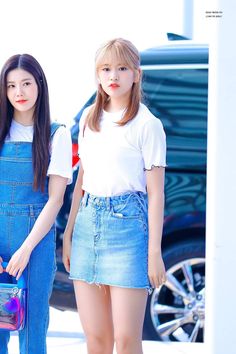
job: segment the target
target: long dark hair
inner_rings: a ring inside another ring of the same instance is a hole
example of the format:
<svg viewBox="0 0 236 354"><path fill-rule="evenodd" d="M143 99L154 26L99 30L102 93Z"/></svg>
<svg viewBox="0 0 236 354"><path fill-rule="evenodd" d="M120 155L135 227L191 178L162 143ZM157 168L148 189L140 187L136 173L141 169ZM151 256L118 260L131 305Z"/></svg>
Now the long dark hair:
<svg viewBox="0 0 236 354"><path fill-rule="evenodd" d="M34 122L34 131L32 147L33 166L34 176L33 187L35 191L40 188L43 192L48 168L49 158L50 130L50 119L49 98L47 81L44 73L38 61L32 56L28 54L18 54L9 58L3 66L0 76L0 149L1 149L9 132L13 116L14 109L7 97L7 76L10 71L19 68L29 72L35 79L38 89L38 96L35 105L33 120Z"/></svg>

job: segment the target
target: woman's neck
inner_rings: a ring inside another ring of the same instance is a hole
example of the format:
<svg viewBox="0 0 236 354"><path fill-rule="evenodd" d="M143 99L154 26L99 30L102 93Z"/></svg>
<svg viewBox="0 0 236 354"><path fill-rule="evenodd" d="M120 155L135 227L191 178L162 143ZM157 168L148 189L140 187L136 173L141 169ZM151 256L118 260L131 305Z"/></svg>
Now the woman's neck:
<svg viewBox="0 0 236 354"><path fill-rule="evenodd" d="M14 120L22 125L26 126L30 126L33 125L33 116L31 112L22 112L16 111L18 112L14 112Z"/></svg>
<svg viewBox="0 0 236 354"><path fill-rule="evenodd" d="M107 103L107 104L105 108L106 111L112 113L118 112L124 109L128 106L128 102L127 98L123 99L118 99L120 100L110 99Z"/></svg>

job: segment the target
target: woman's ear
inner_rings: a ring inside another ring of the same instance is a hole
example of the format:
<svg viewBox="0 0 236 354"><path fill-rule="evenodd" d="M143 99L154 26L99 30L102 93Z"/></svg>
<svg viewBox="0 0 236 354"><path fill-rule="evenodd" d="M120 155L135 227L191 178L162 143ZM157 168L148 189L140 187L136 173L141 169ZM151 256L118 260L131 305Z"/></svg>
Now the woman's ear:
<svg viewBox="0 0 236 354"><path fill-rule="evenodd" d="M141 72L141 68L140 68L136 70L135 69L134 83L138 83L140 81L142 70Z"/></svg>

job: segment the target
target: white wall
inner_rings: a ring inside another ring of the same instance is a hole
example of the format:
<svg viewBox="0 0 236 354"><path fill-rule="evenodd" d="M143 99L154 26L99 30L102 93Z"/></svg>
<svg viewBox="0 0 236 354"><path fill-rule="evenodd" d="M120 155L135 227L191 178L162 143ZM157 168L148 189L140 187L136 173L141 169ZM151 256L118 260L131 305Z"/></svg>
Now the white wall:
<svg viewBox="0 0 236 354"><path fill-rule="evenodd" d="M235 115L236 91L236 48L233 36L235 25L236 1L213 0L215 1L207 1L207 10L223 11L223 16L217 18L212 16L205 19L206 27L210 34L210 59L209 82L209 106L208 129L207 212L207 257L206 262L207 266L206 279L206 335L205 339L209 354L236 354L235 335L235 328L236 308L235 304L236 284L235 280L236 260L236 233L235 229L236 213L236 156L236 119Z"/></svg>

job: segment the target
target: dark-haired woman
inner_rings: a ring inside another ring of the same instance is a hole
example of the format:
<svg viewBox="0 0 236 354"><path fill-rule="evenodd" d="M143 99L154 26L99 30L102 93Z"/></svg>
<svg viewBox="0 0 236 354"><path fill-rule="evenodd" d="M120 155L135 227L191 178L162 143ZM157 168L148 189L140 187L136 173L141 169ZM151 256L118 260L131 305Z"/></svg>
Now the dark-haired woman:
<svg viewBox="0 0 236 354"><path fill-rule="evenodd" d="M49 301L56 267L55 262L55 229L54 222L62 203L66 186L71 180L71 139L69 131L65 127L50 121L48 87L44 72L36 59L29 54L11 56L2 68L0 79L0 230L0 273L3 272L1 261L9 262L5 273L18 279L23 274L27 281L28 294L27 299L26 323L24 329L19 332L20 354L46 354L46 335L48 326L49 310ZM0 330L0 354L8 354L9 331Z"/></svg>

